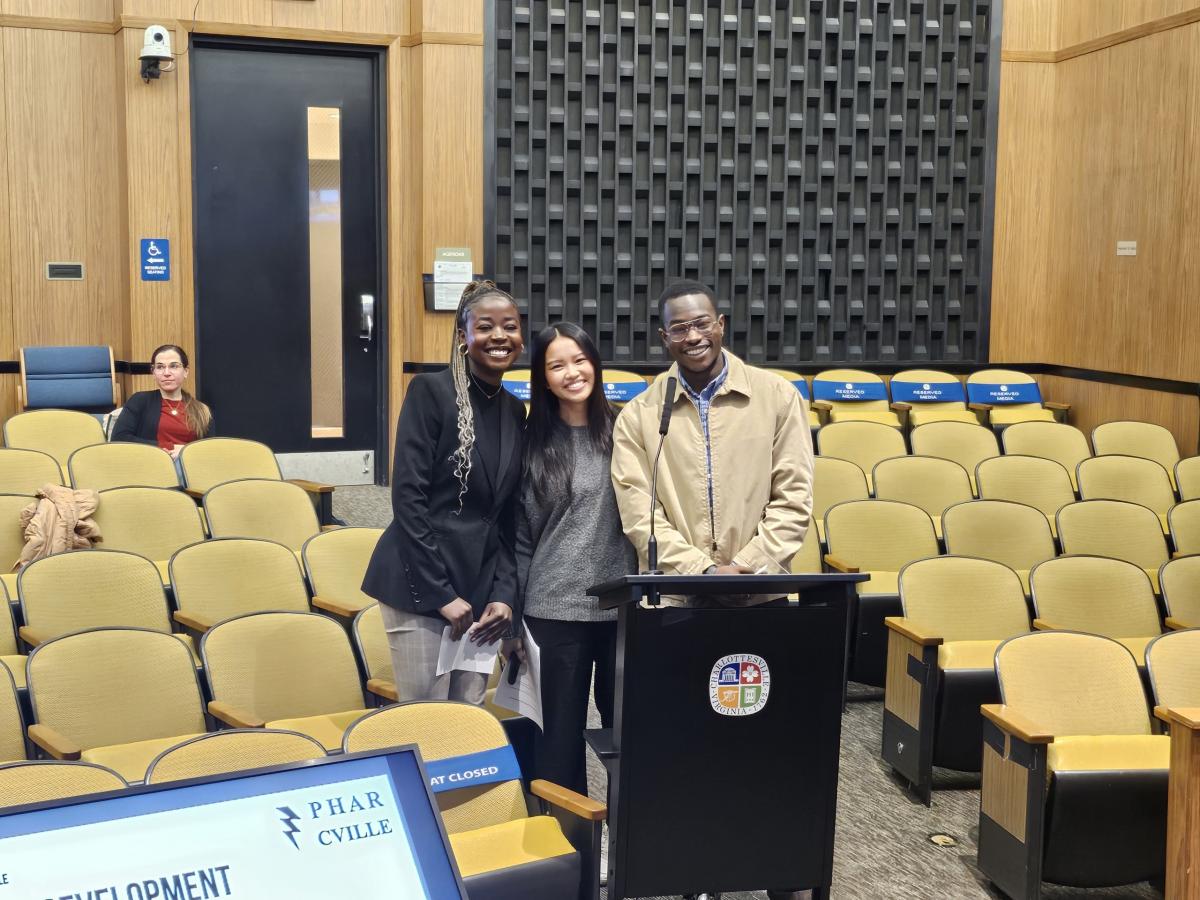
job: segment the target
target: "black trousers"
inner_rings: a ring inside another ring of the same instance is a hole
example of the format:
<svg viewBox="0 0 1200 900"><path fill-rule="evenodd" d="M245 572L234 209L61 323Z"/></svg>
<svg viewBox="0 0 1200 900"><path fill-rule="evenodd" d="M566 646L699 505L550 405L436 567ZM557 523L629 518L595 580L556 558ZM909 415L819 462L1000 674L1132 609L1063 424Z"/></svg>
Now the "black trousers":
<svg viewBox="0 0 1200 900"><path fill-rule="evenodd" d="M543 730L534 735L535 777L547 780L587 795L585 748L583 737L588 712L588 693L595 670L594 696L603 727L612 728L615 678L616 621L596 622L561 621L524 616L524 620L540 649Z"/></svg>

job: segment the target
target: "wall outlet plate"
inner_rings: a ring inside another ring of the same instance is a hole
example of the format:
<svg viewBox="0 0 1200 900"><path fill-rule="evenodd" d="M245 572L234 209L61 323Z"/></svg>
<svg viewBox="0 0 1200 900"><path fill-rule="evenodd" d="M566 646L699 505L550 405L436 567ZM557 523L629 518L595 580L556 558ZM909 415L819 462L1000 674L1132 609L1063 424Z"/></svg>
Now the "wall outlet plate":
<svg viewBox="0 0 1200 900"><path fill-rule="evenodd" d="M1116 256L1137 256L1137 241L1117 241Z"/></svg>

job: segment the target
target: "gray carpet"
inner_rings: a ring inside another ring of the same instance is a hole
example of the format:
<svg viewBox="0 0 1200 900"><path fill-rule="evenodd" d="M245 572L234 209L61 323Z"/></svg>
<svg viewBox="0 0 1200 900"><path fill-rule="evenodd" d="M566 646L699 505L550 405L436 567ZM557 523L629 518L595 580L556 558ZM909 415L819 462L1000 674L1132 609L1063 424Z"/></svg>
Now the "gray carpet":
<svg viewBox="0 0 1200 900"><path fill-rule="evenodd" d="M975 865L979 806L978 777L938 771L932 808L926 808L902 788L879 758L882 711L881 699L851 701L843 722L834 871L833 897L845 900L875 898L992 898L1001 896L987 885ZM340 487L334 495L334 513L351 524L383 526L391 520L390 493L379 487ZM1049 900L1158 898L1162 895L1148 885L1102 890L1077 890L1045 885L1042 895ZM605 798L605 775L599 760L589 757L589 793L599 799ZM957 839L955 846L942 847L929 841L932 834L945 834ZM726 900L764 900L766 893L724 894ZM598 716L592 709L593 725L599 726Z"/></svg>

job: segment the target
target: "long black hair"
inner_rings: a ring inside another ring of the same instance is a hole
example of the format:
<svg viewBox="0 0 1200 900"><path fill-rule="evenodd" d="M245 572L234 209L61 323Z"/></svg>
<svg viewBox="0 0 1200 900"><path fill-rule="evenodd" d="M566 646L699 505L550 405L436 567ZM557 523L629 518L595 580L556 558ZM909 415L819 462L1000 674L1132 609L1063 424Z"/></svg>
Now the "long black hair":
<svg viewBox="0 0 1200 900"><path fill-rule="evenodd" d="M612 450L612 435L615 412L604 394L602 365L598 351L590 335L578 325L568 322L560 322L542 329L534 338L531 356L531 389L530 412L527 424L525 452L525 477L531 481L537 503L544 505L560 497L570 498L571 477L574 465L573 444L568 426L561 418L558 399L548 386L545 365L547 351L551 343L560 336L574 341L594 368L593 389L587 403L589 436L593 447L599 452L607 454Z"/></svg>

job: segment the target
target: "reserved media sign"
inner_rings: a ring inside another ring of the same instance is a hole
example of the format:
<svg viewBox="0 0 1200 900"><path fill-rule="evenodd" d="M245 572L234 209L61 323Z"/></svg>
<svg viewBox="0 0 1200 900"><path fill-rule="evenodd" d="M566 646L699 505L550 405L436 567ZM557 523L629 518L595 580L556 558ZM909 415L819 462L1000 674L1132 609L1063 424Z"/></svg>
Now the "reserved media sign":
<svg viewBox="0 0 1200 900"><path fill-rule="evenodd" d="M153 789L0 818L0 897L72 900L184 900L275 897L436 898L463 896L460 882L413 751L376 756L345 758L341 761L162 790Z"/></svg>

